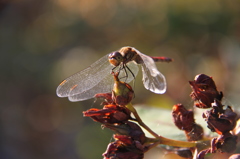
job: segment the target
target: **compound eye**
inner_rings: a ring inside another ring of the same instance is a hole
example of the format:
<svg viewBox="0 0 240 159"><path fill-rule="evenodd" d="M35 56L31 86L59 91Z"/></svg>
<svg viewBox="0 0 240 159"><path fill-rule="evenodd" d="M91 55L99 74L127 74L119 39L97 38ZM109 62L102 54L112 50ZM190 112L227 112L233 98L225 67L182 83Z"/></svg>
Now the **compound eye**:
<svg viewBox="0 0 240 159"><path fill-rule="evenodd" d="M117 52L110 53L108 59L110 63L114 66L116 66L120 65L121 62L123 62L123 57L120 53L116 51Z"/></svg>

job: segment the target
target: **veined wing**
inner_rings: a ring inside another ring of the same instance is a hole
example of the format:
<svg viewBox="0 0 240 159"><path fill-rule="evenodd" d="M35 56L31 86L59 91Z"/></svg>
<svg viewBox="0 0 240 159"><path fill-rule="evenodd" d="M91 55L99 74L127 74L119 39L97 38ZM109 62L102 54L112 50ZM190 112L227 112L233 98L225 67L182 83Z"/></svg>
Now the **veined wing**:
<svg viewBox="0 0 240 159"><path fill-rule="evenodd" d="M70 101L80 101L89 99L94 97L95 94L100 93L104 93L111 92L114 82L112 75L110 74L114 66L111 65L108 60L108 55L106 55L98 60L87 68L73 75L66 79L58 86L57 91L57 95L60 97L68 97ZM125 70L121 70L119 77L120 80L128 82L132 81L134 78L131 74L127 68L125 73ZM134 74L136 76L138 72L138 67L135 63L131 62L128 65L128 66ZM117 71L120 68L116 68ZM126 78L126 74L128 75Z"/></svg>
<svg viewBox="0 0 240 159"><path fill-rule="evenodd" d="M150 57L146 55L141 53L138 50L138 53L142 59L143 61L141 65L142 66L143 78L143 83L146 89L147 89L153 92L158 94L162 94L166 92L166 80L163 74L159 72L155 64L154 60Z"/></svg>
<svg viewBox="0 0 240 159"><path fill-rule="evenodd" d="M74 102L75 101L80 101L89 99L94 97L95 94L102 93L108 93L112 91L114 83L114 80L111 74L110 73L107 75L97 84L95 86L88 90L75 95L69 96L68 98L69 100ZM127 83L131 82L134 78L134 76L136 76L138 72L138 66L133 62L129 62L127 65L134 75L133 77L131 73L126 67L126 72L123 70L120 71L119 78L122 81L126 80ZM127 78L126 76L127 73ZM116 69L118 69L117 67Z"/></svg>
<svg viewBox="0 0 240 159"><path fill-rule="evenodd" d="M81 93L69 96L68 97L69 100L73 102L77 101L81 101L89 99L94 97L95 94L102 93L107 93L111 92L111 91L113 88L114 81L112 75L111 75L109 70L107 70L108 74L100 81L94 86L92 88L82 92ZM91 83L91 80L90 81Z"/></svg>
<svg viewBox="0 0 240 159"><path fill-rule="evenodd" d="M66 79L58 86L56 91L58 96L60 97L64 97L73 96L77 94L79 94L86 91L90 89L96 85L105 77L110 74L111 70L113 67L108 61L108 55L105 55L94 63L85 69L71 76Z"/></svg>

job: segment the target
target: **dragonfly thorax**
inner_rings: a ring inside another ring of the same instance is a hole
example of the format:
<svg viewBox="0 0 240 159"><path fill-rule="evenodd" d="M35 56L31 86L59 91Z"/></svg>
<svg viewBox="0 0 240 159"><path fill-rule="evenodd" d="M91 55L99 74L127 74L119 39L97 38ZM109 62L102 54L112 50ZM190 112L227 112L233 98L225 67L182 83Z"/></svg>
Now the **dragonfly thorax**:
<svg viewBox="0 0 240 159"><path fill-rule="evenodd" d="M132 47L128 47L128 46L126 47L122 47L119 51L122 55L124 58L124 62L125 64L131 61L133 61L137 63L137 64L141 64L140 63L142 60L140 56L138 54L139 51Z"/></svg>

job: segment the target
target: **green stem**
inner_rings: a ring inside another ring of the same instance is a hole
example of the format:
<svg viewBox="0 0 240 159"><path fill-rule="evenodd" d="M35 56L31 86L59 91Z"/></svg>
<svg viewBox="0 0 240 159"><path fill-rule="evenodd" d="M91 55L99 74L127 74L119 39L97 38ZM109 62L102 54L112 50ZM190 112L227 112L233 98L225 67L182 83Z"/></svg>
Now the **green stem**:
<svg viewBox="0 0 240 159"><path fill-rule="evenodd" d="M175 140L170 139L160 136L148 127L141 119L136 110L132 105L131 103L130 103L125 106L132 112L135 117L137 122L151 134L156 138L151 140L153 141L152 142L165 145L180 147L196 147L197 143L195 142L190 142Z"/></svg>
<svg viewBox="0 0 240 159"><path fill-rule="evenodd" d="M132 112L136 119L136 120L139 124L140 125L144 128L151 134L156 138L159 138L159 135L150 129L141 119L136 110L132 105L131 103L130 103L125 106Z"/></svg>
<svg viewBox="0 0 240 159"><path fill-rule="evenodd" d="M170 139L160 136L159 135L160 139L160 144L172 146L181 147L196 147L197 143L195 142L190 142L175 140Z"/></svg>

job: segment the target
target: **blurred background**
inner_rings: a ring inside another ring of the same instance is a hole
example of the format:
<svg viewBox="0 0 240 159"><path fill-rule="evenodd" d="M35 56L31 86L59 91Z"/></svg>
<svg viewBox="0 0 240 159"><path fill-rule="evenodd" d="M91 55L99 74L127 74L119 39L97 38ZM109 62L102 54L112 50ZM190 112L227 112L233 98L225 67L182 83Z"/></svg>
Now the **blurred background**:
<svg viewBox="0 0 240 159"><path fill-rule="evenodd" d="M168 87L167 92L163 95L156 95L144 89L141 80L141 72L136 79L134 104L171 109L173 104L182 103L189 108L193 105L189 95L191 91L188 82L194 79L195 75L203 73L213 77L219 90L223 91L225 103L230 105L237 109L240 104L239 94L240 90L240 66L239 62L240 56L240 2L236 0L227 1L221 0L154 0L150 1L140 0L117 0L113 1L99 0L15 0L11 1L0 0L0 63L1 77L0 87L1 91L0 110L0 159L93 159L102 158L101 154L105 151L108 143L112 141L112 131L100 128L100 124L82 116L82 112L92 107L100 108L99 104L95 103L93 99L81 102L70 103L67 98L60 98L56 96L56 88L63 79L85 68L103 56L124 46L133 46L143 53L152 56L166 56L174 59L173 63L158 63L157 67L166 76Z"/></svg>

